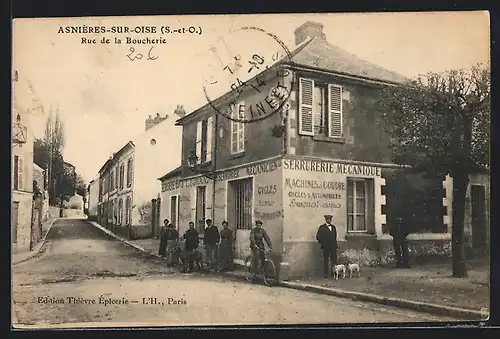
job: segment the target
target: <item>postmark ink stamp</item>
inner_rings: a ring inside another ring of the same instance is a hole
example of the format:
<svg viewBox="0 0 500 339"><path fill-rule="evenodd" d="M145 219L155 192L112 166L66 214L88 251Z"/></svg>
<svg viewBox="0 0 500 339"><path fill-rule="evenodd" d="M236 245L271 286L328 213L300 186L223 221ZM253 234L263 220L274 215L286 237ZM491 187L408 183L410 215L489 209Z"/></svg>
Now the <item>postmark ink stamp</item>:
<svg viewBox="0 0 500 339"><path fill-rule="evenodd" d="M288 102L293 84L293 77L287 78L291 74L284 65L292 60L292 56L286 45L275 35L257 27L243 27L232 31L218 40L212 47L209 55L210 61L208 69L204 75L204 83L203 90L207 101L215 112L230 120L245 123L251 123L265 119L285 108Z"/></svg>

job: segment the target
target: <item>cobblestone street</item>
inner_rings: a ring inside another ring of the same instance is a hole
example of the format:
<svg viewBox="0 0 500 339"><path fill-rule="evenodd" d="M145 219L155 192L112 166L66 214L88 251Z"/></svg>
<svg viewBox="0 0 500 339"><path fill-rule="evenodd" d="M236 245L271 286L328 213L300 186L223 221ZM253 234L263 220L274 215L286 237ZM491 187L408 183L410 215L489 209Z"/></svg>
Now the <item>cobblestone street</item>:
<svg viewBox="0 0 500 339"><path fill-rule="evenodd" d="M34 258L13 266L13 296L15 313L20 324L41 326L50 324L85 323L89 324L102 323L175 326L182 325L292 324L347 323L446 321L450 319L389 307L278 287L272 288L235 280L226 277L196 273L189 275L167 268L163 261L144 254L122 243L107 237L94 227L81 220L58 220L53 225L41 254Z"/></svg>

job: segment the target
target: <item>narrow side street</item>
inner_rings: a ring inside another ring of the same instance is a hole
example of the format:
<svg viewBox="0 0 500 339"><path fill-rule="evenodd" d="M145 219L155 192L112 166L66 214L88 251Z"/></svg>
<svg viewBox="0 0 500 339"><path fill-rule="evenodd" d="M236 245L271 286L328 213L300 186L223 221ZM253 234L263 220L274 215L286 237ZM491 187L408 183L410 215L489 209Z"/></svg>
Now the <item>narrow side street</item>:
<svg viewBox="0 0 500 339"><path fill-rule="evenodd" d="M153 258L117 241L109 239L98 230L84 221L67 219L55 222L47 238L47 242L40 255L13 267L13 296L15 311L19 323L29 325L92 322L129 322L164 326L189 325L284 324L351 323L441 321L452 320L394 308L277 287L273 288L234 280L223 277L197 273L188 275L166 268L161 260Z"/></svg>

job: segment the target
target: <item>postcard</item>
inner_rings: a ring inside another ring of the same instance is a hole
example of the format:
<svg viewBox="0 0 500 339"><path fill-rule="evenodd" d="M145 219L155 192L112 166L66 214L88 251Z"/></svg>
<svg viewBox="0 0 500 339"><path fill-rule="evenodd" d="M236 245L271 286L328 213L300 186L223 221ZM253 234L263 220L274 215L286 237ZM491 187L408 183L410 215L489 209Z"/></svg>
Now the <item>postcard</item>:
<svg viewBox="0 0 500 339"><path fill-rule="evenodd" d="M459 12L211 15L47 18L19 18L12 21L12 325L14 329L284 325L423 323L489 319L490 180L490 47L489 12L482 11Z"/></svg>

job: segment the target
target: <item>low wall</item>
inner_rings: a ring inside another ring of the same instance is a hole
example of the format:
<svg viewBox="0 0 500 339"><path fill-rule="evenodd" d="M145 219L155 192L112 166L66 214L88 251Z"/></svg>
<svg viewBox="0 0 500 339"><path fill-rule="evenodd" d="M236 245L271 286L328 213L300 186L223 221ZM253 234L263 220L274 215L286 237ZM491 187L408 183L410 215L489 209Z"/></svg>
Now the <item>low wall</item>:
<svg viewBox="0 0 500 339"><path fill-rule="evenodd" d="M120 236L131 240L135 240L152 238L152 225L139 225L127 226L113 225L109 225L106 227L116 234Z"/></svg>
<svg viewBox="0 0 500 339"><path fill-rule="evenodd" d="M369 235L363 235L347 236L347 239L338 242L339 247L337 255L338 259L338 263L346 264L355 262L366 267L371 267L391 265L395 265L395 257L392 239L390 236L383 236L379 238ZM323 258L321 249L318 243L314 241L298 241L296 242L285 242L283 258L284 263L281 267L282 271L279 278L283 280L319 276L323 275ZM409 254L410 264L412 263L451 258L451 239L449 234L415 234L408 237Z"/></svg>

